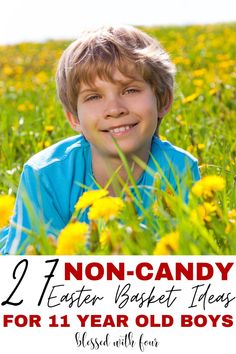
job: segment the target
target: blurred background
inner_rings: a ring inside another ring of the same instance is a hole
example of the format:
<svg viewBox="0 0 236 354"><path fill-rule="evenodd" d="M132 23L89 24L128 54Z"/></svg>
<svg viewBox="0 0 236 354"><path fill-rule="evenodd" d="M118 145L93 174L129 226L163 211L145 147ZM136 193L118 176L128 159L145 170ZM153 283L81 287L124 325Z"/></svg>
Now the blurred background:
<svg viewBox="0 0 236 354"><path fill-rule="evenodd" d="M202 24L225 22L232 22L236 20L236 9L235 0L149 0L142 1L132 0L121 0L117 1L103 0L92 0L88 1L84 0L43 0L39 1L35 0L0 0L0 44L6 44L27 41L40 41L50 39L67 39L76 38L79 28L93 25L102 24L117 23L148 26L171 25Z"/></svg>

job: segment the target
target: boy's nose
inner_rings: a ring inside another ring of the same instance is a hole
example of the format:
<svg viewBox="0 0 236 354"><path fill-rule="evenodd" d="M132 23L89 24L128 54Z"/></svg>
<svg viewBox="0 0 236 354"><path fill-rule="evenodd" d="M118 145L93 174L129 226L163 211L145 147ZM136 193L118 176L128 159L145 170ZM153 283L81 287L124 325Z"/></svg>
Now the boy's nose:
<svg viewBox="0 0 236 354"><path fill-rule="evenodd" d="M105 117L108 118L118 118L127 114L128 114L128 109L122 100L118 98L117 98L110 100L107 104L105 111Z"/></svg>

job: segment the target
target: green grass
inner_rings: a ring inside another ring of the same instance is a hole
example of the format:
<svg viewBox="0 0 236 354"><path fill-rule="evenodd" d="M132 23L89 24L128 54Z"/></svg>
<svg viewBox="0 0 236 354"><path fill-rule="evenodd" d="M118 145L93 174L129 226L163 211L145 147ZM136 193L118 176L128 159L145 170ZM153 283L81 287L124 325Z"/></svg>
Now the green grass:
<svg viewBox="0 0 236 354"><path fill-rule="evenodd" d="M235 64L236 52L236 23L219 25L176 27L142 28L148 33L158 38L170 55L177 68L175 91L175 97L172 109L164 119L160 128L160 134L172 143L189 151L198 158L202 176L211 175L221 175L226 181L226 187L224 192L218 196L218 202L225 215L231 210L236 208L235 188L236 178L236 119L235 115L236 107L236 68ZM45 147L74 134L65 118L62 108L57 98L55 83L55 72L58 60L62 52L68 45L69 41L50 41L45 43L26 43L10 46L0 46L0 53L0 178L1 184L0 189L2 194L15 194L18 184L23 165L31 156ZM206 238L217 233L216 228L220 229L224 235L225 225L222 220L215 218L210 232L206 231ZM184 235L189 226L187 221L179 224ZM193 248L184 246L182 252L186 253L194 253ZM184 210L181 218L189 218ZM223 252L235 252L235 246L233 251L227 249ZM234 231L228 232L233 237ZM231 244L235 244L232 237Z"/></svg>

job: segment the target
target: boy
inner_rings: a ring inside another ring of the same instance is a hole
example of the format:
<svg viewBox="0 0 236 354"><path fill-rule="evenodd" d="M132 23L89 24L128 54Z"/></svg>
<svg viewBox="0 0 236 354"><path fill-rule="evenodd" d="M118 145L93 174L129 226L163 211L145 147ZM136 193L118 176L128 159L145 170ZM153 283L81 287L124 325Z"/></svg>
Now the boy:
<svg viewBox="0 0 236 354"><path fill-rule="evenodd" d="M15 211L9 231L4 253L16 253L27 237L24 227L37 233L39 226L38 220L43 220L47 234L57 236L59 232L69 221L77 201L86 189L82 185L97 190L98 185L104 188L112 173L118 169L122 180L127 180L127 173L121 162L114 139L120 147L133 171L133 175L140 189L144 207L148 207L150 201L142 186L153 186L153 177L134 162L133 156L137 156L153 170L157 171L155 159L173 188L177 190L176 174L180 182L189 170L193 180L199 180L199 172L196 159L186 152L173 146L169 143L160 141L156 134L164 116L169 112L173 97L174 67L167 54L156 40L139 30L128 26L105 27L83 32L80 37L67 48L60 59L56 77L58 94L71 127L80 134L62 141L35 155L25 164L17 196ZM116 195L111 184L109 188L110 195ZM88 221L85 213L80 221ZM183 197L187 200L187 191Z"/></svg>

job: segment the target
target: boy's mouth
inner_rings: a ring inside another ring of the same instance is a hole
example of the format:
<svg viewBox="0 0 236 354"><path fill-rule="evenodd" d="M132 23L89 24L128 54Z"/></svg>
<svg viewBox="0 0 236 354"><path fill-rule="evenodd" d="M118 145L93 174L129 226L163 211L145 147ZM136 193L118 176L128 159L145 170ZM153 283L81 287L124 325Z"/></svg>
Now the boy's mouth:
<svg viewBox="0 0 236 354"><path fill-rule="evenodd" d="M137 125L139 123L133 123L135 124L124 125L117 127L112 127L107 130L103 130L103 132L108 132L114 134L120 134L130 131L133 127Z"/></svg>

